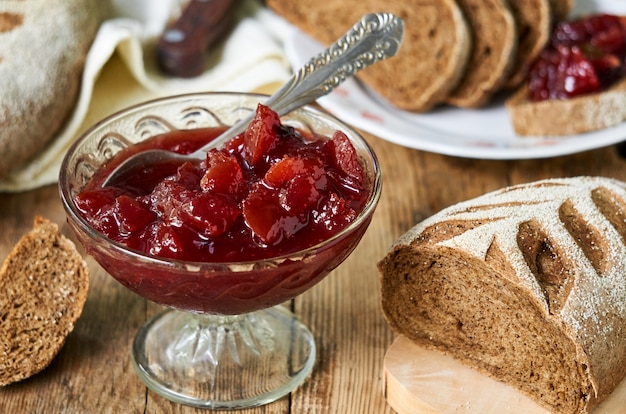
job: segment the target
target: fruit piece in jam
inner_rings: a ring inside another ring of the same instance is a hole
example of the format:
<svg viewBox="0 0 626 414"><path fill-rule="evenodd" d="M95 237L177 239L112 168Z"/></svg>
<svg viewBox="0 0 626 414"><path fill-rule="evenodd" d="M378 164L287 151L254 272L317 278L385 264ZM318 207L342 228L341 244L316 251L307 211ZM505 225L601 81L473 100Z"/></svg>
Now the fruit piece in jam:
<svg viewBox="0 0 626 414"><path fill-rule="evenodd" d="M176 131L151 138L119 153L110 164L102 169L75 198L76 206L93 227L111 239L139 251L160 257L191 261L223 262L248 261L274 257L305 249L324 241L351 223L363 208L369 195L364 171L355 149L345 134L338 130L332 137L314 136L281 123L276 113L266 106L259 105L254 119L246 130L219 149L210 150L205 160L193 163L141 166L112 187L102 187L102 180L115 165L132 153L150 148L160 148L189 153L208 142L224 130L217 128Z"/></svg>
<svg viewBox="0 0 626 414"><path fill-rule="evenodd" d="M626 74L625 62L626 54L626 17L604 14L598 14L567 22L559 22L554 28L549 43L531 67L528 75L529 85L529 99L536 102L551 99L567 99L605 90Z"/></svg>

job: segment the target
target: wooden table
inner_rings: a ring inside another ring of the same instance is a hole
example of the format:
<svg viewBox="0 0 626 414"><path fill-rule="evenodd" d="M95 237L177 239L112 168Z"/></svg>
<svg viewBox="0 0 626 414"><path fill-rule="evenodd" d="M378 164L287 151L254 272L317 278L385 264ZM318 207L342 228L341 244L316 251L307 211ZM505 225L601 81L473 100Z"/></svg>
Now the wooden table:
<svg viewBox="0 0 626 414"><path fill-rule="evenodd" d="M244 413L391 413L382 393L382 363L384 354L394 337L381 312L379 304L379 278L376 265L396 238L419 221L447 206L504 186L546 178L582 175L601 175L626 180L626 162L618 155L617 146L551 159L508 161L475 160L456 158L409 149L366 135L381 161L384 178L383 194L371 225L358 248L345 262L318 285L289 304L296 313L311 329L317 341L318 359L311 377L291 395L264 407L240 411ZM46 370L26 380L0 389L0 413L179 413L208 412L174 404L146 389L133 371L130 358L130 346L136 331L159 308L128 291L106 274L91 258L87 257L91 275L90 293L82 315L59 355ZM0 258L4 259L13 245L32 225L34 214L42 215L60 224L64 233L71 236L55 185L20 194L0 194Z"/></svg>

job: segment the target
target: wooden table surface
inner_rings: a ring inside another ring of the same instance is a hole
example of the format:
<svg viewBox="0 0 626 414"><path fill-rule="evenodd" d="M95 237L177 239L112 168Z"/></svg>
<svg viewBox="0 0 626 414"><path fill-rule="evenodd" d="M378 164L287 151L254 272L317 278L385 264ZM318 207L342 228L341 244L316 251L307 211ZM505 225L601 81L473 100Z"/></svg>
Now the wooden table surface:
<svg viewBox="0 0 626 414"><path fill-rule="evenodd" d="M383 194L371 225L359 246L345 262L318 285L289 304L295 312L311 329L317 342L318 356L313 373L303 385L289 396L263 407L240 411L244 413L391 413L382 392L382 363L384 354L394 337L381 312L379 302L379 278L376 265L396 238L419 221L447 206L504 186L546 178L582 175L600 175L626 180L626 162L620 157L616 146L550 159L506 161L461 159L405 148L366 134L381 162L384 179ZM137 330L159 308L125 289L104 272L91 258L87 257L91 275L90 293L82 315L61 352L47 369L29 379L0 389L0 413L190 413L207 411L174 404L146 389L133 370L130 357L131 342ZM4 259L13 245L31 227L34 215L42 215L60 224L64 233L71 236L55 185L19 194L0 194L0 259Z"/></svg>

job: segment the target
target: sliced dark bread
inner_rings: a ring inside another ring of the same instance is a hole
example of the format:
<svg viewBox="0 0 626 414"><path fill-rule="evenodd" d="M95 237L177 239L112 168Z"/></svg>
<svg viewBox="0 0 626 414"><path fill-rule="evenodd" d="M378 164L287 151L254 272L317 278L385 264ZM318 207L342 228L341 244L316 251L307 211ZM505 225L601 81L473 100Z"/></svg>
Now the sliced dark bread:
<svg viewBox="0 0 626 414"><path fill-rule="evenodd" d="M530 64L537 58L549 39L551 32L552 16L552 12L549 0L527 0L523 1L515 0L509 0L509 4L515 18L518 32L518 46L517 55L512 73L505 85L506 88L513 89L519 86L525 79Z"/></svg>
<svg viewBox="0 0 626 414"><path fill-rule="evenodd" d="M2 340L0 352L0 385L6 385L29 377L47 367L60 350L80 315L87 297L89 279L87 266L72 241L61 235L57 225L41 217L36 217L33 229L17 243L6 259L0 271L0 336Z"/></svg>
<svg viewBox="0 0 626 414"><path fill-rule="evenodd" d="M487 103L495 92L497 92L510 75L517 51L517 33L515 20L510 10L506 0L457 0L463 11L470 25L473 38L471 56L461 83L451 94L447 99L447 103L460 107L473 108L480 107Z"/></svg>
<svg viewBox="0 0 626 414"><path fill-rule="evenodd" d="M574 4L574 0L550 0L550 6L552 10L553 18L557 20L563 20L568 18L570 13L572 10Z"/></svg>
<svg viewBox="0 0 626 414"><path fill-rule="evenodd" d="M322 2L315 0L292 1L288 0L267 0L267 5L279 15L322 43L328 45L341 36L365 14L376 12L390 12L404 19L405 27L405 36L398 54L394 57L363 70L358 76L363 82L395 106L410 111L423 112L444 101L449 93L456 87L464 73L471 48L471 39L467 22L456 0L367 0L356 2L333 0Z"/></svg>

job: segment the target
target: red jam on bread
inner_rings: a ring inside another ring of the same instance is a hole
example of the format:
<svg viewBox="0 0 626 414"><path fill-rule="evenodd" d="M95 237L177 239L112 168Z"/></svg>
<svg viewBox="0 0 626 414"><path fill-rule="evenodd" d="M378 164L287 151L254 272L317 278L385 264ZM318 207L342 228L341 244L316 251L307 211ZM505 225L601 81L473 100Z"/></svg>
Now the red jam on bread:
<svg viewBox="0 0 626 414"><path fill-rule="evenodd" d="M254 119L245 132L226 143L222 149L209 151L205 160L194 163L146 165L138 168L113 186L102 187L102 179L123 159L138 151L155 148L167 149L188 154L215 138L224 129L216 128L175 131L154 137L122 151L90 181L75 199L76 206L93 227L113 240L148 255L186 261L209 262L241 262L276 257L302 250L320 243L340 231L353 221L364 207L369 195L365 172L354 147L344 133L337 131L331 138L314 136L281 123L277 114L267 107L259 105Z"/></svg>
<svg viewBox="0 0 626 414"><path fill-rule="evenodd" d="M626 17L604 14L586 16L578 20L561 22L555 26L549 43L531 67L529 73L529 99L534 102L552 99L567 99L592 93L600 92L607 89L625 75L626 42Z"/></svg>

